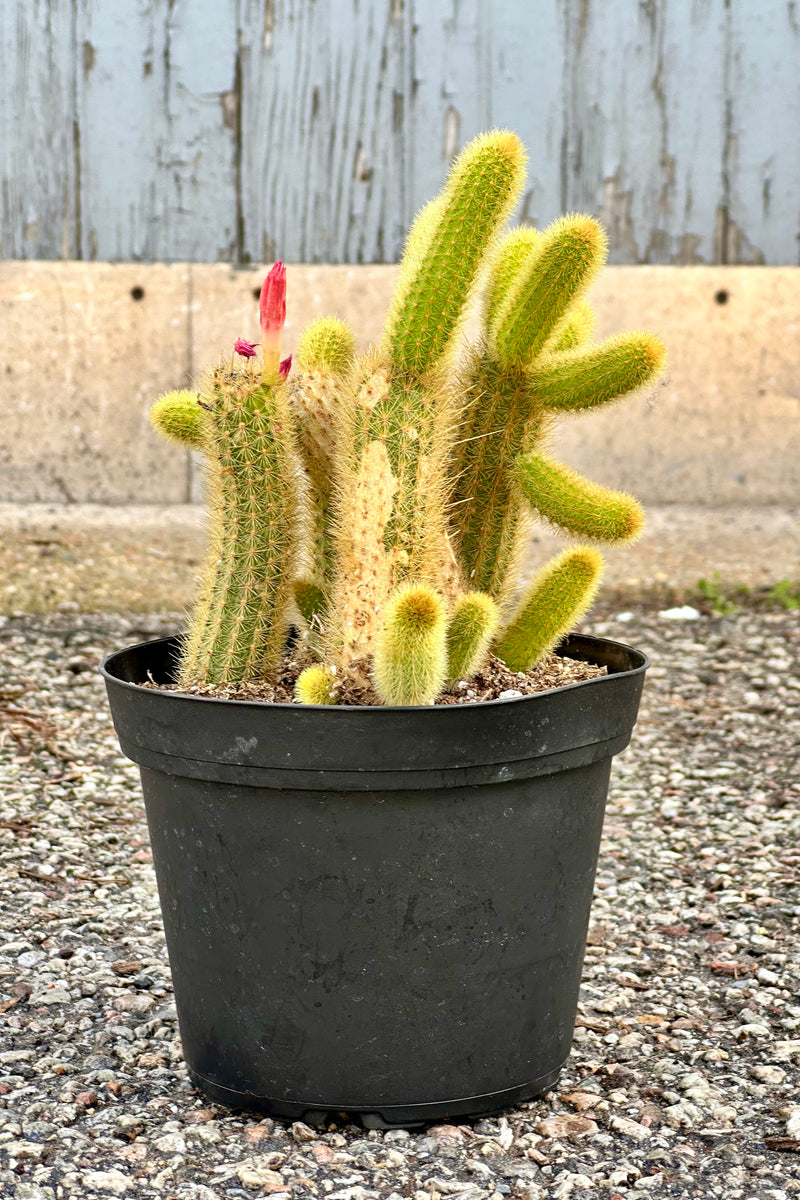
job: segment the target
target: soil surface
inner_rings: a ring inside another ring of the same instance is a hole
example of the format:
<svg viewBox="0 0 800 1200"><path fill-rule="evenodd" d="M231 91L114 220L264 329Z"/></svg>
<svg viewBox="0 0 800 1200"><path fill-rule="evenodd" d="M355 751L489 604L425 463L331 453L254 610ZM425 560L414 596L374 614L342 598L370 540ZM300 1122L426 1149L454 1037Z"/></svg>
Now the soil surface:
<svg viewBox="0 0 800 1200"><path fill-rule="evenodd" d="M451 689L441 694L434 703L438 705L457 705L501 699L510 699L583 681L606 675L606 667L548 653L537 665L526 672L512 672L495 656L490 656L485 666L468 681L460 681ZM233 699L274 703L293 703L295 683L302 671L312 660L301 653L287 655L272 682L262 681L249 682L229 687L183 687L173 684L160 685L161 689L220 699ZM342 673L334 685L338 704L348 706L377 706L381 704L369 680L370 660L364 659L354 663L352 673Z"/></svg>

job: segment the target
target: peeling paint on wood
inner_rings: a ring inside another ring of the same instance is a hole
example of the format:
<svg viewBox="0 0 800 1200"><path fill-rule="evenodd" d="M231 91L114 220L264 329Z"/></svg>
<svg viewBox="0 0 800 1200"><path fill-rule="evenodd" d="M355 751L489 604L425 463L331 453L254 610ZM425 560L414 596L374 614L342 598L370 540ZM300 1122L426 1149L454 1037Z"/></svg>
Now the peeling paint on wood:
<svg viewBox="0 0 800 1200"><path fill-rule="evenodd" d="M530 150L529 179L519 216L539 226L570 208L595 212L610 230L613 263L799 263L800 252L800 13L792 0L545 0L535 5L508 0L135 0L4 0L0 14L0 257L262 262L280 254L289 261L362 263L397 260L413 213L438 187L454 154L474 133L497 124L517 129Z"/></svg>

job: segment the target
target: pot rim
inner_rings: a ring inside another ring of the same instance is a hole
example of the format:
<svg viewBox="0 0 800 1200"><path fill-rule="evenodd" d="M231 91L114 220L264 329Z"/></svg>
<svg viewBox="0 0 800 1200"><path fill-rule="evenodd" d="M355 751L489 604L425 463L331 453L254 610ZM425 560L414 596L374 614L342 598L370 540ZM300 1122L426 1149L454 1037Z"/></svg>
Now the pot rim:
<svg viewBox="0 0 800 1200"><path fill-rule="evenodd" d="M565 636L553 652L562 657L573 658L579 661L595 661L590 655L572 655L561 652L563 648L582 642L587 644L587 650L593 645L607 646L623 651L636 661L636 665L618 670L609 670L607 674L505 699L474 700L452 705L317 705L201 695L178 691L167 691L160 687L144 688L142 684L122 678L114 670L114 660L158 643L172 642L178 644L182 634L148 639L114 651L103 659L98 669L106 681L135 692L145 691L149 694L167 696L174 701L209 702L221 705L285 711L323 711L330 714L335 711L365 713L410 712L459 711L513 704L601 683L622 674L632 677L644 673L650 665L650 658L641 650L619 641L595 635L570 633Z"/></svg>

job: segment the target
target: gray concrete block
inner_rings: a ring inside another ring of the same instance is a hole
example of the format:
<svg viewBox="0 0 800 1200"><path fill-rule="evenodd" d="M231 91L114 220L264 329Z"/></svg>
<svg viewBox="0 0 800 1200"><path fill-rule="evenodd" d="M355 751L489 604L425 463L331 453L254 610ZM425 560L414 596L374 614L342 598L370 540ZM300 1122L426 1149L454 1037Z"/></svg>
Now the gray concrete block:
<svg viewBox="0 0 800 1200"><path fill-rule="evenodd" d="M199 498L198 472L186 454L157 440L146 420L151 400L167 387L182 386L230 351L237 336L258 340L257 293L265 269L234 270L226 265L127 265L19 262L5 264L0 279L0 373L4 388L0 414L0 499L24 501L171 502ZM564 460L598 481L633 492L647 504L792 505L797 502L800 453L800 269L788 267L638 267L607 267L593 291L600 337L640 326L661 335L670 353L666 378L653 392L561 423L553 448ZM302 327L315 316L332 312L351 321L361 347L379 338L397 267L290 266L285 350L294 352ZM136 286L145 290L141 301L130 296Z"/></svg>
<svg viewBox="0 0 800 1200"><path fill-rule="evenodd" d="M184 266L38 262L6 262L0 274L0 499L15 501L91 502L108 504L185 501L189 494L188 455L158 440L150 426L147 413L154 398L167 388L185 386L188 366L188 268Z"/></svg>
<svg viewBox="0 0 800 1200"><path fill-rule="evenodd" d="M800 269L792 267L610 267L601 275L590 296L598 312L597 338L644 326L661 337L669 350L664 381L650 393L562 422L554 444L556 452L582 472L605 484L631 491L648 504L750 505L797 504L800 490Z"/></svg>

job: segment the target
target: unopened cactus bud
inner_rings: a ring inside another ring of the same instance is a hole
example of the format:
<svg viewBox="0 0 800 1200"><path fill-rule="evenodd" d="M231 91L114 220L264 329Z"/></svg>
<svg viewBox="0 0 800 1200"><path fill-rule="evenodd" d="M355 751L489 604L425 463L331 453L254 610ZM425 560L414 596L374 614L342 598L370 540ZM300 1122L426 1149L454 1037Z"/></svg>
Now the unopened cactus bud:
<svg viewBox="0 0 800 1200"><path fill-rule="evenodd" d="M281 377L281 340L286 314L286 269L282 261L278 261L269 271L262 287L259 303L259 316L262 333L263 371L264 381L269 384L277 383Z"/></svg>
<svg viewBox="0 0 800 1200"><path fill-rule="evenodd" d="M252 343L243 338L238 338L234 345L234 352L239 355L248 359L256 355L256 351L257 343Z"/></svg>

